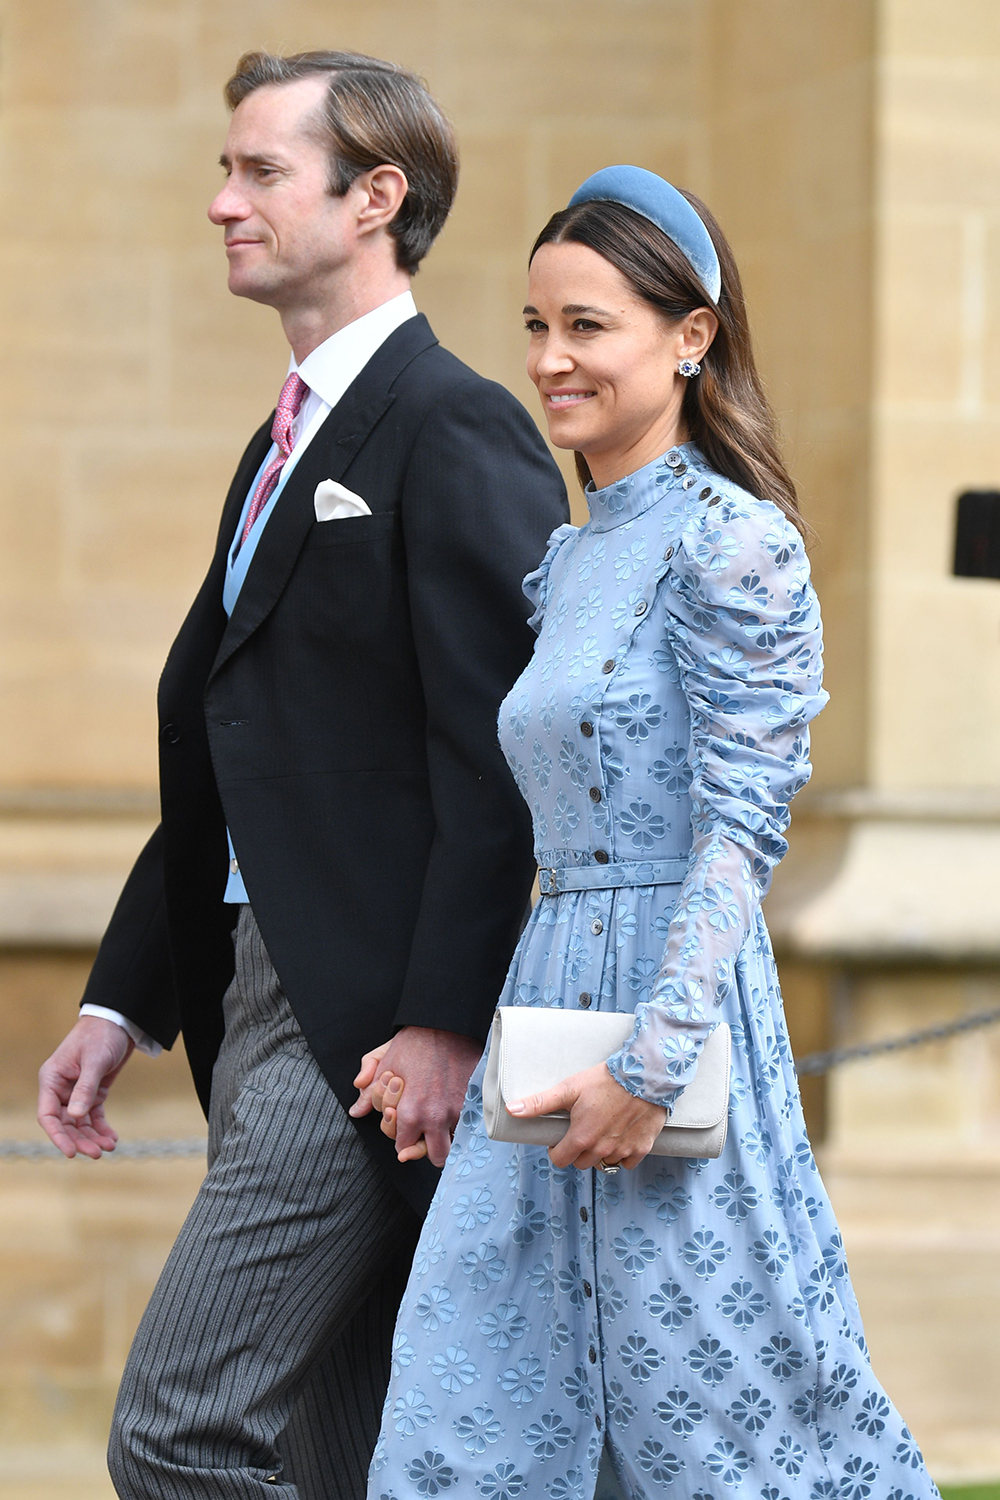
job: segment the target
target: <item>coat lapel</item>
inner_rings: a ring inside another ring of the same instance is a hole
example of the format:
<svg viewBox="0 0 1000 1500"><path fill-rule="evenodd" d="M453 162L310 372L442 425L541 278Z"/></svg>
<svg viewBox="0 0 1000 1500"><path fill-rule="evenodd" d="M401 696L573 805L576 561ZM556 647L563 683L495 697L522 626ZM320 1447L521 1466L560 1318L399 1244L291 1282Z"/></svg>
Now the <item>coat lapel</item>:
<svg viewBox="0 0 1000 1500"><path fill-rule="evenodd" d="M221 564L224 576L226 558L233 539L237 523L251 483L271 445L271 430L274 416L273 412L250 441L231 483L224 506L220 523L213 569Z"/></svg>
<svg viewBox="0 0 1000 1500"><path fill-rule="evenodd" d="M378 350L330 414L295 467L268 520L253 557L210 675L214 675L269 615L284 590L305 540L315 522L314 491L321 479L339 480L394 399L392 385L402 371L417 355L437 342L423 314L401 325ZM230 531L220 533L221 554L224 559L254 469L246 476L237 506L232 506L235 482L224 512L224 527L228 522ZM266 448L257 455L258 467Z"/></svg>

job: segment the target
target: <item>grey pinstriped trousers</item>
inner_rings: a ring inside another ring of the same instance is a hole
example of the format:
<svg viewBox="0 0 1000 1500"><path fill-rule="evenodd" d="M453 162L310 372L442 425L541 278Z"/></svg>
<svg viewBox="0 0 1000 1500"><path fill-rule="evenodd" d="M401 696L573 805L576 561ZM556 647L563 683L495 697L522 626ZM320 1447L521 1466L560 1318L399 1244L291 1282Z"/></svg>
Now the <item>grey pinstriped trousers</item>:
<svg viewBox="0 0 1000 1500"><path fill-rule="evenodd" d="M113 1419L108 1466L122 1500L361 1500L381 1416L393 1324L415 1244L417 1218L372 1164L345 1112L323 1077L295 1021L248 905L237 921L235 977L225 997L225 1038L214 1073L209 1128L209 1170L141 1321L126 1366Z"/></svg>

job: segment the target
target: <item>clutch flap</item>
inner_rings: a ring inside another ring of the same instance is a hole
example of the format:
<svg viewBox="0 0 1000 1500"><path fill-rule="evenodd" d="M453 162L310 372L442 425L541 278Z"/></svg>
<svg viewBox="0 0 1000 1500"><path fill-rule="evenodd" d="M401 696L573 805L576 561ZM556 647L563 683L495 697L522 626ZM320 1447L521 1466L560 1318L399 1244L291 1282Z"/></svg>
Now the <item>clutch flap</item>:
<svg viewBox="0 0 1000 1500"><path fill-rule="evenodd" d="M550 1088L572 1075L601 1063L622 1047L634 1030L635 1018L632 1013L567 1011L560 1008L514 1007L499 1007L495 1014L493 1047L496 1051L498 1093L503 1104ZM668 1127L703 1129L717 1126L727 1114L730 1061L730 1029L725 1023L719 1023L709 1036L700 1055L695 1076L685 1088L669 1118ZM566 1112L559 1112L551 1118L566 1118Z"/></svg>

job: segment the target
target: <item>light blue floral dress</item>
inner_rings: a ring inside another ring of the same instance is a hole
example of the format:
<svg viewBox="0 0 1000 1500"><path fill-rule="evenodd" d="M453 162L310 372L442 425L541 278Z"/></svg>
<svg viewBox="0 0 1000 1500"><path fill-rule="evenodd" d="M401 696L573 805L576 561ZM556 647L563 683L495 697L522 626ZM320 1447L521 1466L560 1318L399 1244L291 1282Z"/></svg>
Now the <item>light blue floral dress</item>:
<svg viewBox="0 0 1000 1500"><path fill-rule="evenodd" d="M479 1068L418 1248L395 1334L393 1373L370 1477L369 1500L448 1495L463 1500L591 1500L603 1448L630 1500L670 1495L688 1500L928 1500L937 1493L914 1442L870 1369L839 1233L807 1140L761 899L784 848L790 798L809 778L807 724L822 707L820 621L801 538L778 509L713 473L691 445L590 496L590 523L556 531L541 569L526 580L539 638L533 658L500 710L501 744L533 816L543 892L516 951L501 1003L636 1012L635 1032L608 1066L626 1090L668 1107L692 1075L703 1040L719 1017L733 1028L733 1072L728 1142L718 1161L647 1159L633 1172L554 1170L544 1150L489 1142L483 1130Z"/></svg>

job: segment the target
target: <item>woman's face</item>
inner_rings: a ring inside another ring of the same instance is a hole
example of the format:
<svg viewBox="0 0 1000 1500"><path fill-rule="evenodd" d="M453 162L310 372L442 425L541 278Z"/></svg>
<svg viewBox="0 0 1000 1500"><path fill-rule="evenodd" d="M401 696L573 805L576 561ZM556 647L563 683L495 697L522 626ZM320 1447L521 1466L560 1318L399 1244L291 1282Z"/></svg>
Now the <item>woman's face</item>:
<svg viewBox="0 0 1000 1500"><path fill-rule="evenodd" d="M597 252L576 242L542 245L531 262L525 319L530 338L526 369L539 390L553 445L583 452L599 488L651 462L672 445L687 438L680 424L685 378L677 373L678 362L686 358L699 360L713 339L718 321L710 309L699 309L671 326L656 309L634 293L621 273Z"/></svg>

